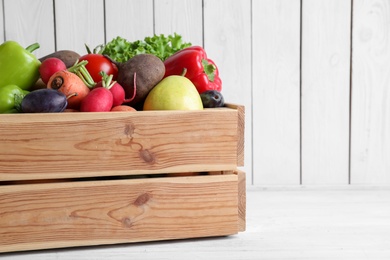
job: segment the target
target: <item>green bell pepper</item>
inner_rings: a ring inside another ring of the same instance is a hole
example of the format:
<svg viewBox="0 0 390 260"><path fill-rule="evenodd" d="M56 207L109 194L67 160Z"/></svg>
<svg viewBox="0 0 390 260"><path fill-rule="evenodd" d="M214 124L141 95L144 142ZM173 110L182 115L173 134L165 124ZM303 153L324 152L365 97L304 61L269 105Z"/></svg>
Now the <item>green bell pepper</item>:
<svg viewBox="0 0 390 260"><path fill-rule="evenodd" d="M29 90L36 82L40 78L39 69L41 62L31 52L35 50L40 47L38 43L33 44L29 46L25 49L18 43L14 41L7 41L0 45L0 88L9 85L16 85L25 90Z"/></svg>
<svg viewBox="0 0 390 260"><path fill-rule="evenodd" d="M20 104L23 98L28 92L28 91L22 89L15 85L8 85L0 88L0 113L13 113L18 112L18 106L20 106Z"/></svg>

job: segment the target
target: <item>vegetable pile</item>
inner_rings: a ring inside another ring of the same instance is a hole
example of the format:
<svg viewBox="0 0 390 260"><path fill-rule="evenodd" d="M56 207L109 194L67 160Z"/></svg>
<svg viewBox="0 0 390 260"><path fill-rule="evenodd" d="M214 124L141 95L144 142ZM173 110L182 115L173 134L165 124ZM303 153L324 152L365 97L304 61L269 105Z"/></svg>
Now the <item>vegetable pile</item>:
<svg viewBox="0 0 390 260"><path fill-rule="evenodd" d="M0 45L0 113L32 113L67 112L96 112L127 111L131 112L143 110L143 103L153 88L166 78L172 76L186 77L193 85L202 101L203 108L207 108L225 106L221 92L222 84L216 64L208 58L206 52L203 48L184 41L180 35L175 33L171 35L156 35L132 42L118 36L106 44L99 45L91 52L86 44L86 54L81 55L71 50L60 50L38 59L31 53L39 47L38 43L31 45L25 49L15 41L7 41ZM178 94L177 99L183 98Z"/></svg>

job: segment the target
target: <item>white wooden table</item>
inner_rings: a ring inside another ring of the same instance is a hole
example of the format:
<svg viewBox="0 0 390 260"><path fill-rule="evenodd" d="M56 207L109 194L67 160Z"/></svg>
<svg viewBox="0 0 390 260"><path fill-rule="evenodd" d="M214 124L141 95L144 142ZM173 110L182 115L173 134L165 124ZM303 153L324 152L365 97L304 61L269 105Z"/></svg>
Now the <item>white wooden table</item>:
<svg viewBox="0 0 390 260"><path fill-rule="evenodd" d="M233 236L225 237L144 243L109 246L88 247L68 249L35 251L15 253L0 254L0 259L17 260L21 259L40 260L59 259L57 260L116 259L168 259L224 259L308 259L312 260L321 259L340 259L344 260L375 259L390 259L390 187L368 187L345 186L333 188L324 187L267 188L255 187L248 187L247 196L247 231Z"/></svg>

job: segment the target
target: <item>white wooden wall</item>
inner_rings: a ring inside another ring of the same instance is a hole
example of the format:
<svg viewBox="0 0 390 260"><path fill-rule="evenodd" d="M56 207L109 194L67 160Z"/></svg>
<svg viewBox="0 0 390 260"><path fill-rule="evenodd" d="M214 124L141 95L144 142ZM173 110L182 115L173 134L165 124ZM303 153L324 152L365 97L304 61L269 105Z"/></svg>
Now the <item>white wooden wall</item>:
<svg viewBox="0 0 390 260"><path fill-rule="evenodd" d="M223 94L228 102L246 105L246 153L244 169L248 176L248 184L263 185L340 185L345 184L390 185L390 1L384 0L170 0L0 0L0 40L15 40L26 46L37 41L42 47L35 53L39 57L59 49L71 49L84 54L84 42L92 47L110 40L118 35L134 41L155 34L178 32L187 41L204 46L210 57L218 64L223 82Z"/></svg>

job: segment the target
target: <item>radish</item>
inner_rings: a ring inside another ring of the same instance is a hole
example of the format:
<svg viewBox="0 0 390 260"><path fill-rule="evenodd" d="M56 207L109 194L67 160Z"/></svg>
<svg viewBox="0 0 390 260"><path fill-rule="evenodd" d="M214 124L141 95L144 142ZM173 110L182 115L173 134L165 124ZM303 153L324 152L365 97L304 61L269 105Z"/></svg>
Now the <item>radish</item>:
<svg viewBox="0 0 390 260"><path fill-rule="evenodd" d="M81 101L80 110L82 112L106 112L110 111L113 105L113 96L111 92L106 88L102 87L98 87L91 90L85 98Z"/></svg>
<svg viewBox="0 0 390 260"><path fill-rule="evenodd" d="M103 70L100 74L102 77L102 81L101 81L94 87L97 88L102 87L108 89L112 93L113 97L113 107L116 106L122 105L123 103L127 103L132 101L135 97L136 93L136 76L134 73L134 88L132 97L128 99L125 99L125 91L123 87L118 83L116 81L112 81L113 75L108 76Z"/></svg>
<svg viewBox="0 0 390 260"><path fill-rule="evenodd" d="M40 77L45 84L47 84L51 76L55 73L59 71L66 70L67 68L64 62L60 59L55 57L51 57L44 60L41 64L39 68Z"/></svg>

